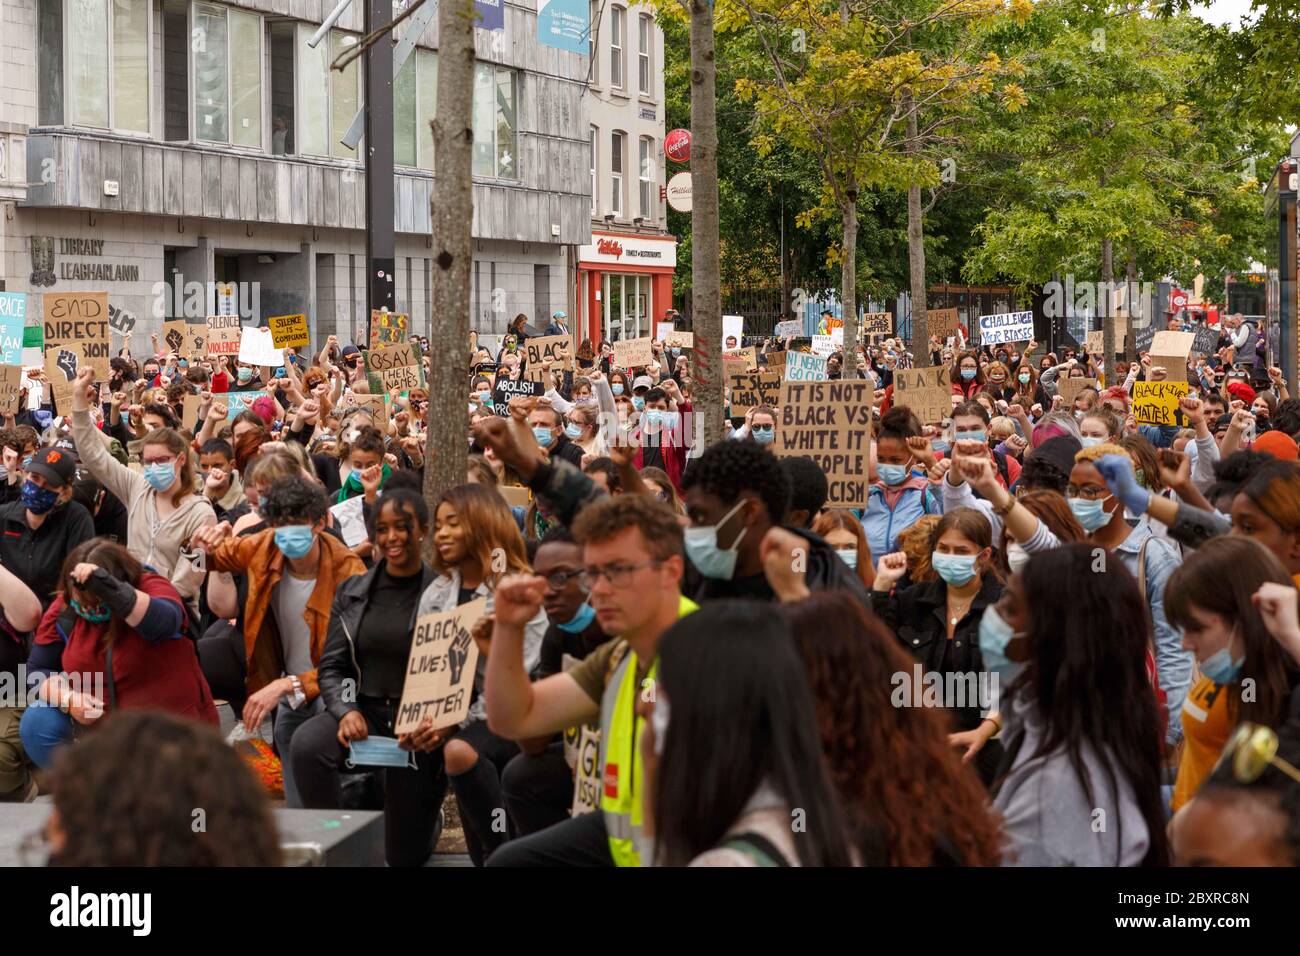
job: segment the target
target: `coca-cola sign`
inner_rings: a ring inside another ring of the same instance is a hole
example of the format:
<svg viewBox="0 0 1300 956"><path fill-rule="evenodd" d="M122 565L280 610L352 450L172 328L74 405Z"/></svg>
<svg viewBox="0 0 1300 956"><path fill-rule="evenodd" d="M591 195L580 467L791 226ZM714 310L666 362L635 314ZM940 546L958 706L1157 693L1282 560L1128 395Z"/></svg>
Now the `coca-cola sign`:
<svg viewBox="0 0 1300 956"><path fill-rule="evenodd" d="M669 132L665 138L664 147L667 158L675 162L683 163L688 162L690 157L691 137L690 131L678 128Z"/></svg>

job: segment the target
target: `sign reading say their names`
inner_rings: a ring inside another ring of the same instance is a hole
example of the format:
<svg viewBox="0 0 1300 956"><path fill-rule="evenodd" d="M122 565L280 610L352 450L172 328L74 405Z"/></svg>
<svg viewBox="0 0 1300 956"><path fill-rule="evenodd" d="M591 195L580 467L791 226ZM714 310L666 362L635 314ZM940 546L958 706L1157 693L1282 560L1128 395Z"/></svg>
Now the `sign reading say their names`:
<svg viewBox="0 0 1300 956"><path fill-rule="evenodd" d="M424 386L423 372L418 343L408 342L371 350L366 355L367 370L370 375L377 377L385 392L397 387L403 391ZM371 384L372 392L375 384Z"/></svg>
<svg viewBox="0 0 1300 956"><path fill-rule="evenodd" d="M786 353L785 379L792 381L827 381L827 357L800 352L790 351Z"/></svg>
<svg viewBox="0 0 1300 956"><path fill-rule="evenodd" d="M932 367L894 370L894 384L893 403L910 409L922 423L938 423L952 416L952 394L947 366Z"/></svg>
<svg viewBox="0 0 1300 956"><path fill-rule="evenodd" d="M1182 416L1178 409L1180 400L1189 394L1189 385L1186 380L1153 382L1138 381L1133 384L1133 414L1138 424L1157 425L1182 425Z"/></svg>
<svg viewBox="0 0 1300 956"><path fill-rule="evenodd" d="M1022 312L998 314L982 316L978 318L979 340L980 345L990 345L1031 341L1034 337L1033 316L1032 310Z"/></svg>
<svg viewBox="0 0 1300 956"><path fill-rule="evenodd" d="M782 376L775 372L759 371L729 375L728 380L730 395L731 412L733 416L745 415L751 408L763 405L774 408L779 400Z"/></svg>
<svg viewBox="0 0 1300 956"><path fill-rule="evenodd" d="M458 725L469 710L478 659L478 647L471 635L471 629L487 612L487 599L483 597L440 614L424 615L417 619L406 670L405 681L393 732L399 736L417 729L426 718L432 721L432 730Z"/></svg>
<svg viewBox="0 0 1300 956"><path fill-rule="evenodd" d="M647 336L638 338L617 340L613 342L614 363L618 368L627 369L647 366L655 362L652 337Z"/></svg>
<svg viewBox="0 0 1300 956"><path fill-rule="evenodd" d="M283 348L288 347L301 348L310 345L310 335L307 317L304 313L269 317L267 321L272 334L273 343L276 348Z"/></svg>
<svg viewBox="0 0 1300 956"><path fill-rule="evenodd" d="M779 457L810 456L826 474L828 481L828 505L835 507L866 507L870 485L868 466L874 388L872 383L864 380L804 382L786 380L782 382L774 450Z"/></svg>
<svg viewBox="0 0 1300 956"><path fill-rule="evenodd" d="M110 364L111 348L107 292L79 292L75 293L45 293L43 297L44 315L44 342L47 353L61 347L71 349L78 355L78 367L93 366L98 381L108 381L111 376Z"/></svg>

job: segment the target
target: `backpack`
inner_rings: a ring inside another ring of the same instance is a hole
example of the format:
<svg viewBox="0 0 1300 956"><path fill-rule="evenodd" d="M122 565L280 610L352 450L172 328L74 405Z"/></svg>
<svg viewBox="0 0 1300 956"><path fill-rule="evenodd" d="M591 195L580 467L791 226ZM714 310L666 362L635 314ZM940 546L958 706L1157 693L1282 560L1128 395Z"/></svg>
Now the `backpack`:
<svg viewBox="0 0 1300 956"><path fill-rule="evenodd" d="M719 848L734 850L752 859L760 867L788 867L792 865L784 855L770 840L755 832L749 831L726 840Z"/></svg>

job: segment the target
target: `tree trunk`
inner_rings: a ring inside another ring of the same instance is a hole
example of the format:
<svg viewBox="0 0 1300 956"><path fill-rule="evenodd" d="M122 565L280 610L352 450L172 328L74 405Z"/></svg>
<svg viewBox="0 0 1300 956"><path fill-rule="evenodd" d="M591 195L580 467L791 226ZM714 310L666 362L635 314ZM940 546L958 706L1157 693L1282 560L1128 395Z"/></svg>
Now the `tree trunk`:
<svg viewBox="0 0 1300 956"><path fill-rule="evenodd" d="M689 440L707 445L723 439L724 371L722 356L718 175L717 163L716 76L713 7L709 0L690 0L691 90L692 262L692 315L695 340L696 379L694 393L694 422L683 422Z"/></svg>
<svg viewBox="0 0 1300 956"><path fill-rule="evenodd" d="M1102 317L1103 343L1103 370L1106 385L1114 384L1115 348L1115 321L1109 290L1114 280L1113 255L1113 246L1111 238L1103 238L1102 243L1102 281L1107 292L1104 296L1099 296L1098 306Z"/></svg>
<svg viewBox="0 0 1300 956"><path fill-rule="evenodd" d="M846 378L852 377L858 361L851 354L858 342L858 325L856 294L856 248L858 229L856 206L857 192L854 184L849 183L846 188L845 200L842 204L842 271L841 296L844 337L843 345L845 356L842 367Z"/></svg>
<svg viewBox="0 0 1300 956"><path fill-rule="evenodd" d="M1129 246L1126 268L1125 314L1125 336L1122 349L1128 361L1136 361L1135 347L1136 339L1133 327L1137 312L1140 306L1141 295L1138 283L1137 257L1135 247Z"/></svg>
<svg viewBox="0 0 1300 956"><path fill-rule="evenodd" d="M466 440L470 287L472 260L472 134L471 110L475 53L473 30L476 16L473 0L440 0L437 17L439 42L437 115L432 125L436 171L432 199L432 246L433 252L428 423L424 493L431 507L443 491L466 481L468 449ZM426 536L425 558L432 557L433 535Z"/></svg>
<svg viewBox="0 0 1300 956"><path fill-rule="evenodd" d="M921 368L930 364L930 354L927 315L927 296L925 255L923 241L923 218L921 202L921 189L919 185L909 186L907 197L907 234L912 324L911 348L916 366ZM910 93L906 94L909 109L907 116L908 142L907 153L913 156L919 155L920 148L917 116Z"/></svg>

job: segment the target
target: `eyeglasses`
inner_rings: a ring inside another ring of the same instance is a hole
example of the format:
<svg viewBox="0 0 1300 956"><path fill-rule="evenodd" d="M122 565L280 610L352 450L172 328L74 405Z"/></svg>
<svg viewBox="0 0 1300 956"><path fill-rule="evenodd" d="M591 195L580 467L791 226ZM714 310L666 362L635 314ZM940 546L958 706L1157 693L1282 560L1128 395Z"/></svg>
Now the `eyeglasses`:
<svg viewBox="0 0 1300 956"><path fill-rule="evenodd" d="M548 586L551 590L557 591L562 590L571 579L579 578L579 586L585 591L590 589L585 587L581 579L586 571L580 569L573 571L556 571L544 576Z"/></svg>
<svg viewBox="0 0 1300 956"><path fill-rule="evenodd" d="M1104 499L1110 494L1109 488L1104 487L1099 488L1094 486L1078 486L1071 484L1067 486L1067 497L1075 497L1089 500Z"/></svg>
<svg viewBox="0 0 1300 956"><path fill-rule="evenodd" d="M1276 768L1294 780L1300 783L1300 770L1287 761L1276 756L1279 745L1278 734L1272 729L1266 726L1243 722L1224 748L1216 767L1221 767L1230 761L1234 778L1240 783L1254 783L1270 765Z"/></svg>
<svg viewBox="0 0 1300 956"><path fill-rule="evenodd" d="M664 563L659 559L655 559L635 565L616 565L605 568L592 568L584 569L579 575L579 583L585 591L591 591L601 578L607 579L613 588L623 588L629 585L633 574L637 571Z"/></svg>

